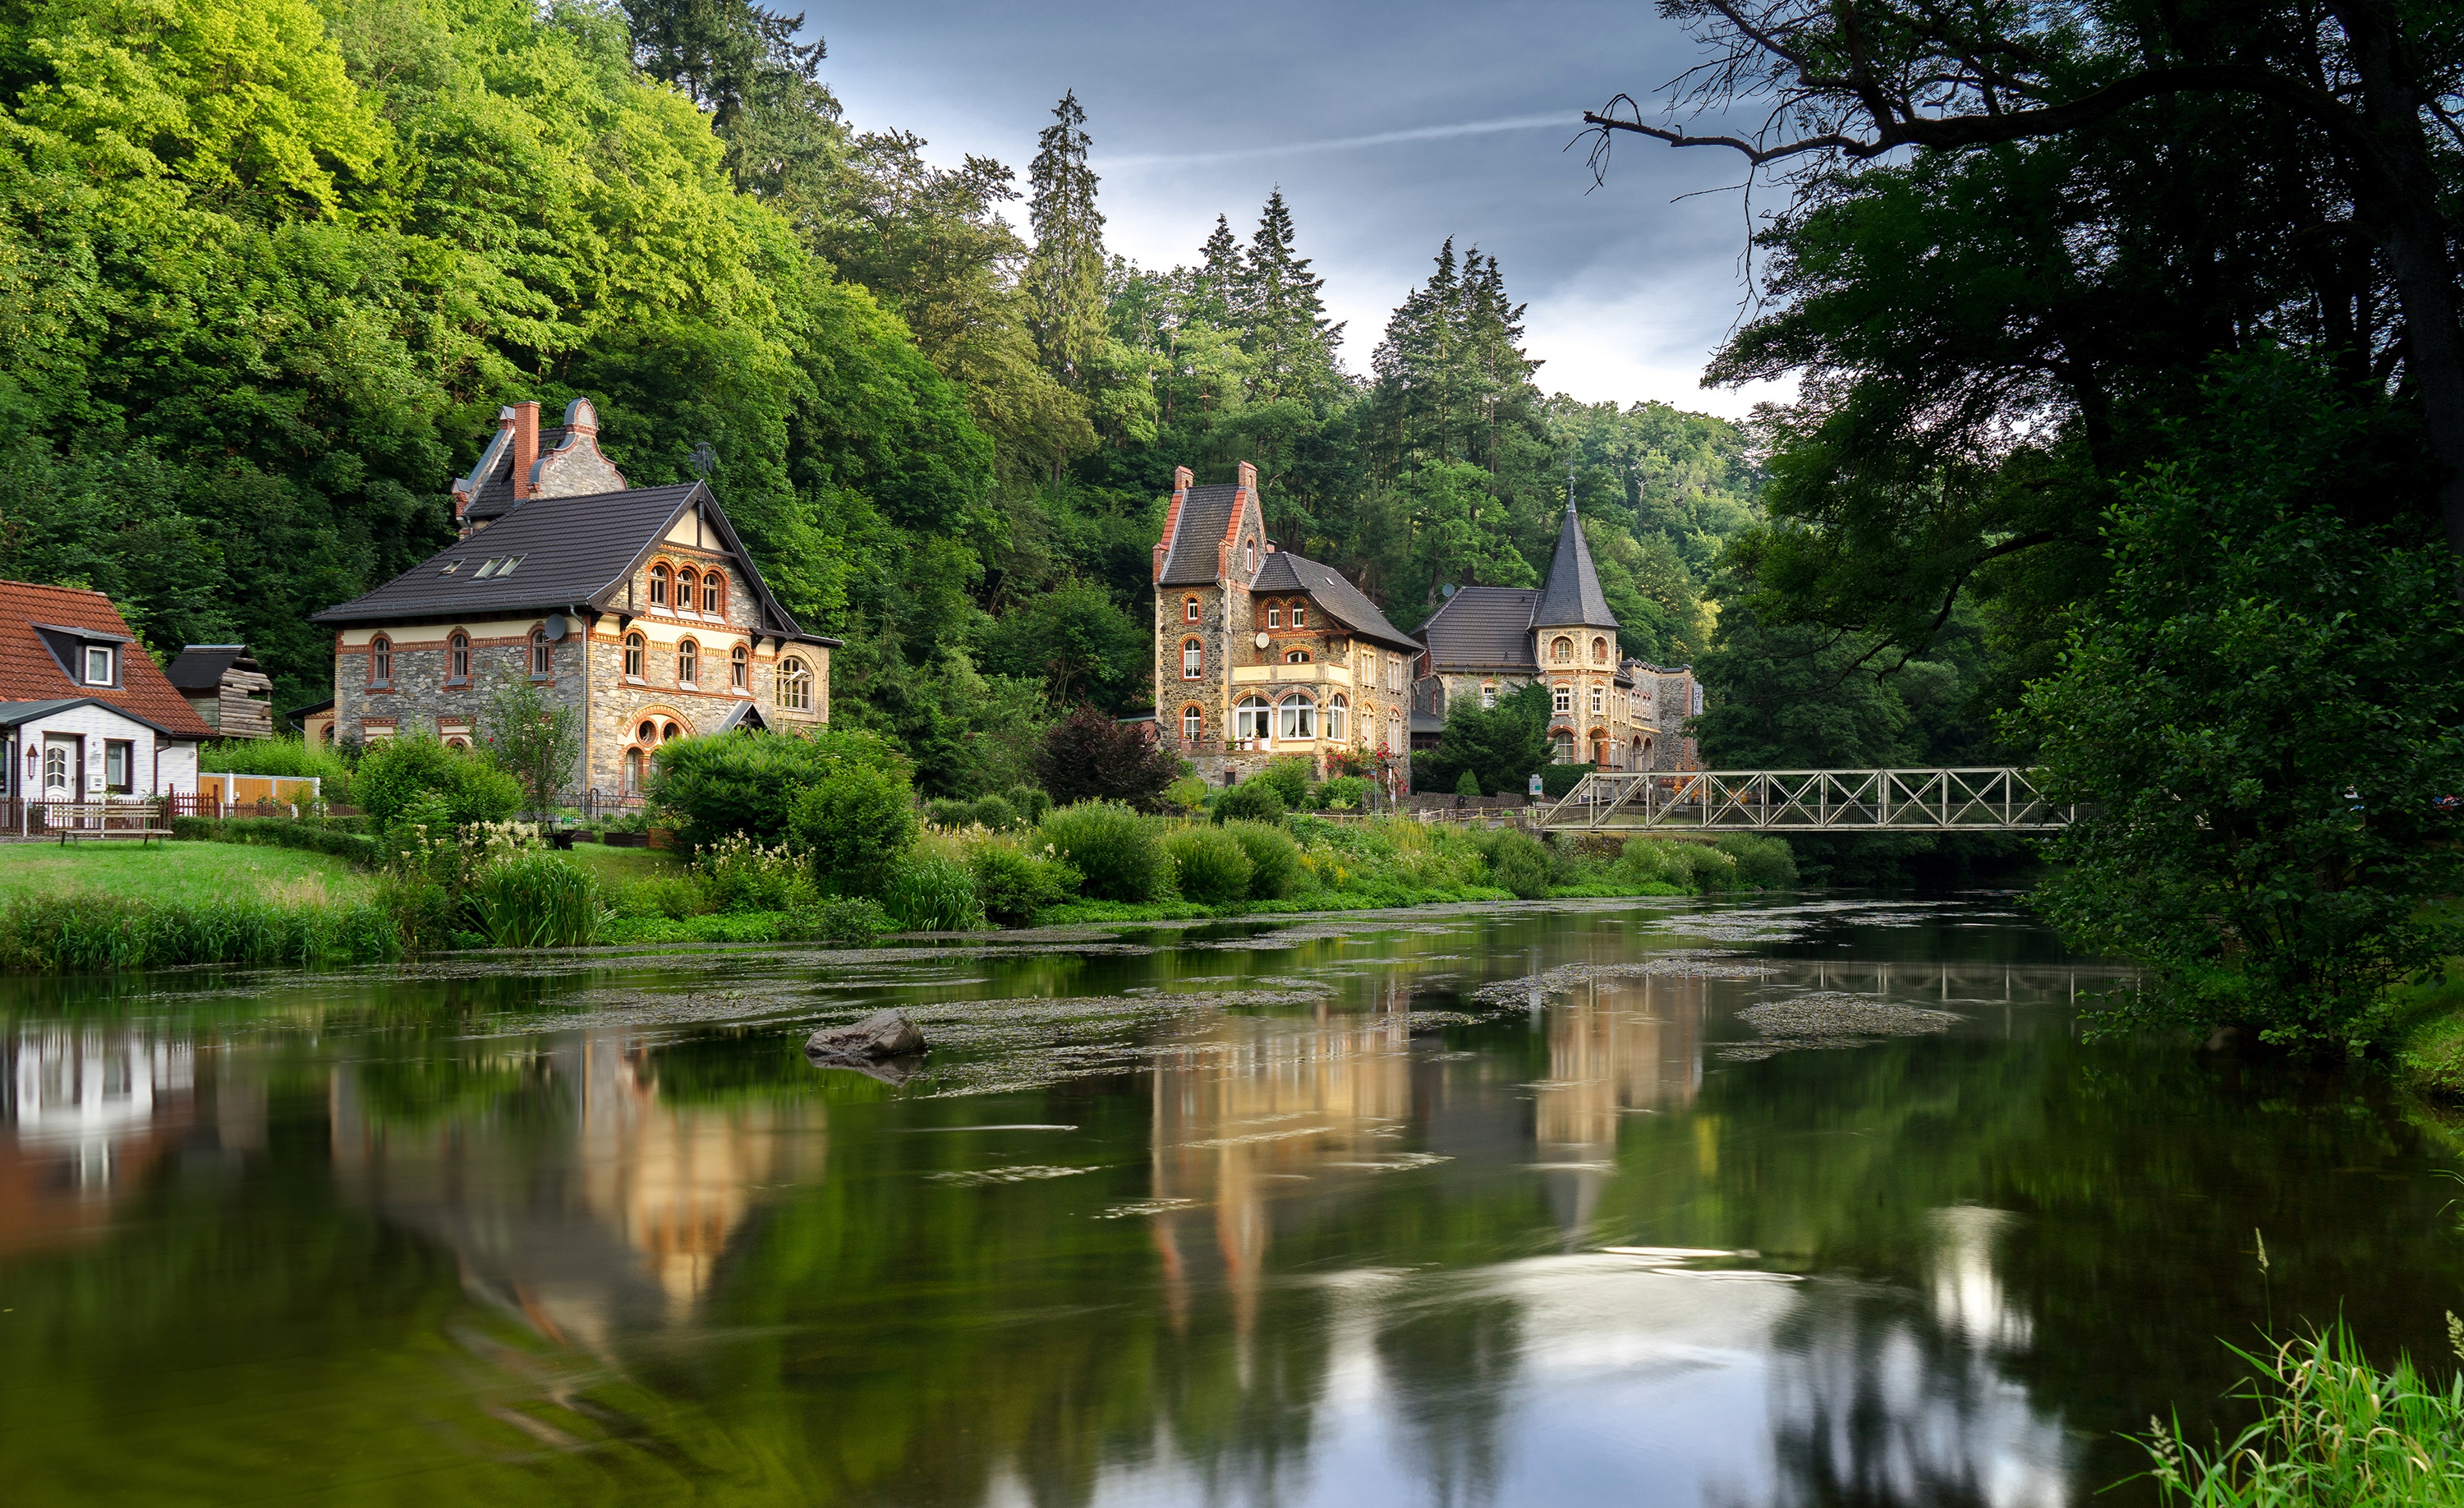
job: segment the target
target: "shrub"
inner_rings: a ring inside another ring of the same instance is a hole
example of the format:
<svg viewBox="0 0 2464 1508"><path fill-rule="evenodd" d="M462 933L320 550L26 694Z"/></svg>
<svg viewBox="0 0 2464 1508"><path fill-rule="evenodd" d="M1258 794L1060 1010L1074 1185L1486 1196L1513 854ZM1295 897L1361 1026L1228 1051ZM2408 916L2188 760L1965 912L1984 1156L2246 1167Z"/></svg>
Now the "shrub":
<svg viewBox="0 0 2464 1508"><path fill-rule="evenodd" d="M831 731L816 734L742 732L673 740L660 747L648 794L666 814L686 845L694 851L740 832L763 846L775 845L791 835L797 803L803 793L843 770L859 767L880 771L904 791L912 776L907 759L881 737L868 732Z"/></svg>
<svg viewBox="0 0 2464 1508"><path fill-rule="evenodd" d="M780 935L840 944L869 943L892 928L891 919L879 905L868 897L829 897L790 912L781 925Z"/></svg>
<svg viewBox="0 0 2464 1508"><path fill-rule="evenodd" d="M837 770L799 793L789 822L790 837L810 862L815 881L824 892L845 895L878 895L902 853L913 842L917 827L905 776L877 767L843 762Z"/></svg>
<svg viewBox="0 0 2464 1508"><path fill-rule="evenodd" d="M1454 795L1471 798L1482 798L1485 794L1482 789L1477 776L1471 769L1465 768L1457 778L1454 789Z"/></svg>
<svg viewBox="0 0 2464 1508"><path fill-rule="evenodd" d="M295 734L264 739L236 739L209 742L199 750L198 770L210 773L319 777L320 798L329 804L350 804L352 769L349 761L333 746L310 745Z"/></svg>
<svg viewBox="0 0 2464 1508"><path fill-rule="evenodd" d="M377 828L391 828L406 810L429 795L440 798L449 825L505 820L522 804L522 791L513 776L479 758L447 748L433 738L405 735L383 740L369 747L351 781L354 798Z"/></svg>
<svg viewBox="0 0 2464 1508"><path fill-rule="evenodd" d="M1039 824L1053 808L1052 798L1042 789L1029 785L1019 785L1004 793L1005 798L1017 811L1023 824L1031 827Z"/></svg>
<svg viewBox="0 0 2464 1508"><path fill-rule="evenodd" d="M1751 833L1730 833L1717 839L1715 848L1734 860L1736 881L1743 885L1761 888L1792 888L1797 884L1798 876L1793 852L1786 840Z"/></svg>
<svg viewBox="0 0 2464 1508"><path fill-rule="evenodd" d="M1242 842L1228 831L1214 827L1184 827L1172 832L1163 844L1174 860L1178 889L1183 898L1210 906L1226 905L1246 898L1254 867Z"/></svg>
<svg viewBox="0 0 2464 1508"><path fill-rule="evenodd" d="M1187 776L1174 781L1164 792L1164 800L1171 806L1184 812L1195 812L1204 808L1209 792L1205 782L1194 776Z"/></svg>
<svg viewBox="0 0 2464 1508"><path fill-rule="evenodd" d="M1162 793L1180 773L1181 761L1156 740L1154 723L1123 723L1084 703L1048 731L1036 755L1035 770L1045 789L1060 800L1073 802L1118 800L1150 810L1160 805Z"/></svg>
<svg viewBox="0 0 2464 1508"><path fill-rule="evenodd" d="M1502 828L1489 835L1484 844L1493 884L1523 900L1544 898L1550 886L1550 855L1541 843L1518 829Z"/></svg>
<svg viewBox="0 0 2464 1508"><path fill-rule="evenodd" d="M978 929L985 926L985 913L978 899L969 867L943 854L925 849L910 849L894 866L881 894L883 907L899 927L913 930L957 931Z"/></svg>
<svg viewBox="0 0 2464 1508"><path fill-rule="evenodd" d="M972 816L974 822L995 832L1006 831L1021 825L1020 816L1016 807L1003 797L989 794L973 803Z"/></svg>
<svg viewBox="0 0 2464 1508"><path fill-rule="evenodd" d="M713 909L703 887L688 877L674 876L625 882L614 893L613 907L618 916L631 918L654 916L679 920Z"/></svg>
<svg viewBox="0 0 2464 1508"><path fill-rule="evenodd" d="M1561 798L1579 785L1584 777L1594 773L1597 767L1593 764L1551 764L1541 767L1539 773L1542 777L1544 798L1552 800Z"/></svg>
<svg viewBox="0 0 2464 1508"><path fill-rule="evenodd" d="M1676 845L1683 859L1690 867L1690 882L1693 888L1708 892L1731 888L1736 884L1738 864L1734 858L1715 847L1702 844Z"/></svg>
<svg viewBox="0 0 2464 1508"><path fill-rule="evenodd" d="M1366 804L1370 787L1369 780L1357 776L1339 776L1321 782L1309 792L1309 803L1312 808L1346 812L1357 810Z"/></svg>
<svg viewBox="0 0 2464 1508"><path fill-rule="evenodd" d="M594 940L599 927L607 915L597 880L590 873L549 853L534 849L488 865L477 874L464 894L470 919L492 946L518 948L586 946Z"/></svg>
<svg viewBox="0 0 2464 1508"><path fill-rule="evenodd" d="M1082 892L1091 899L1144 903L1162 898L1171 888L1171 861L1151 827L1124 804L1089 801L1060 808L1045 819L1039 830L1040 840L1082 876Z"/></svg>
<svg viewBox="0 0 2464 1508"><path fill-rule="evenodd" d="M935 827L964 828L975 824L977 820L975 806L972 802L951 798L937 798L925 803L924 820Z"/></svg>
<svg viewBox="0 0 2464 1508"><path fill-rule="evenodd" d="M176 840L215 841L284 847L337 855L363 867L375 867L383 863L384 845L377 838L347 830L341 823L359 820L280 819L225 819L173 818L170 825Z"/></svg>
<svg viewBox="0 0 2464 1508"><path fill-rule="evenodd" d="M1228 789L1218 798L1213 810L1214 820L1220 823L1241 820L1279 823L1286 818L1288 808L1277 788L1261 780L1253 779Z"/></svg>
<svg viewBox="0 0 2464 1508"><path fill-rule="evenodd" d="M969 863L979 900L988 919L1001 926L1023 926L1032 921L1036 911L1063 902L1076 893L1082 879L1075 869L1058 859L1025 851L1008 842L984 842L970 855Z"/></svg>
<svg viewBox="0 0 2464 1508"><path fill-rule="evenodd" d="M1314 770L1309 759L1300 755L1284 755L1271 758L1246 784L1263 784L1272 789L1282 799L1287 810L1298 810L1307 805Z"/></svg>
<svg viewBox="0 0 2464 1508"><path fill-rule="evenodd" d="M583 725L579 708L542 695L538 687L524 679L502 682L488 694L480 714L480 736L490 760L517 780L535 819L543 820L560 801L566 781L572 777L581 754Z"/></svg>
<svg viewBox="0 0 2464 1508"><path fill-rule="evenodd" d="M703 851L694 865L700 893L707 901L707 909L725 912L784 911L810 904L817 898L807 867L782 844L765 848L738 833Z"/></svg>
<svg viewBox="0 0 2464 1508"><path fill-rule="evenodd" d="M1681 850L1686 845L1638 836L1625 841L1616 866L1619 878L1633 885L1666 884L1692 888L1693 867Z"/></svg>
<svg viewBox="0 0 2464 1508"><path fill-rule="evenodd" d="M1264 900L1280 898L1289 893L1302 871L1300 847L1291 836L1280 827L1257 822L1238 821L1225 824L1224 831L1240 843L1252 867L1247 889L1251 897Z"/></svg>

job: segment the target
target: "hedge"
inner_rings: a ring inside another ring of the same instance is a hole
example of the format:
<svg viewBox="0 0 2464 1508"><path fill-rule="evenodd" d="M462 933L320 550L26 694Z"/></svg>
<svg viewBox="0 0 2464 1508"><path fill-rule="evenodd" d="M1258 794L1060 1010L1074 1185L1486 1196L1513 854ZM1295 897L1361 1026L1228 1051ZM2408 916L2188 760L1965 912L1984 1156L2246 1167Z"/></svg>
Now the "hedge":
<svg viewBox="0 0 2464 1508"><path fill-rule="evenodd" d="M285 847L340 856L363 867L375 868L383 862L383 847L377 839L345 829L341 823L362 824L357 819L212 819L175 816L170 824L175 839Z"/></svg>

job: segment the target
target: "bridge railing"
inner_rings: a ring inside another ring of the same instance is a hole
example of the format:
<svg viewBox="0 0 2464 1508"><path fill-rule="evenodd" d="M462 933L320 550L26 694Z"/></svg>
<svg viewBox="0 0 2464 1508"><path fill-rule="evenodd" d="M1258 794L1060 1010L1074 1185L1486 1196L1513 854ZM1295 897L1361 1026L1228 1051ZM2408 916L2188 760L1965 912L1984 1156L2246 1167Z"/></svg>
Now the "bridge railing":
<svg viewBox="0 0 2464 1508"><path fill-rule="evenodd" d="M2027 769L1968 768L1594 773L1536 819L1539 827L1767 831L2053 831L2069 824L2074 810L2046 800Z"/></svg>

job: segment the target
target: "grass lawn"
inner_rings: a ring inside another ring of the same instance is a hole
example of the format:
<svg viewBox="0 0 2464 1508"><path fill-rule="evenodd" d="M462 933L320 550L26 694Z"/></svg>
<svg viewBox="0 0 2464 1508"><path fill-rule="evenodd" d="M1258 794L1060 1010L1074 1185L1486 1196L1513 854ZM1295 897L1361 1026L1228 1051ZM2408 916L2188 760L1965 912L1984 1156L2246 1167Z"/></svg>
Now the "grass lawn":
<svg viewBox="0 0 2464 1508"><path fill-rule="evenodd" d="M128 841L88 841L65 848L55 844L15 843L0 846L0 901L19 893L94 889L148 900L261 899L295 904L364 900L372 891L374 876L354 869L342 858L319 853L235 843L174 841L143 848Z"/></svg>
<svg viewBox="0 0 2464 1508"><path fill-rule="evenodd" d="M578 842L562 856L598 878L604 886L613 887L630 881L680 877L689 872L688 866L671 852L644 848L609 847L601 843Z"/></svg>

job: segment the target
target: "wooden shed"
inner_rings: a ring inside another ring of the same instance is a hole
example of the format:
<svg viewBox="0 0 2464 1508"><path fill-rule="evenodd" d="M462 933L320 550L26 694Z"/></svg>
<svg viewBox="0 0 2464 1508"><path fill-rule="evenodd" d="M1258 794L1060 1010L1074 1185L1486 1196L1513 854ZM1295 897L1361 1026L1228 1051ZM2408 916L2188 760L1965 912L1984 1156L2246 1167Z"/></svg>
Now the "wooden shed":
<svg viewBox="0 0 2464 1508"><path fill-rule="evenodd" d="M270 681L243 645L189 645L165 672L173 688L222 738L268 739L274 732Z"/></svg>

